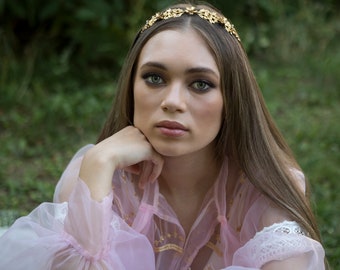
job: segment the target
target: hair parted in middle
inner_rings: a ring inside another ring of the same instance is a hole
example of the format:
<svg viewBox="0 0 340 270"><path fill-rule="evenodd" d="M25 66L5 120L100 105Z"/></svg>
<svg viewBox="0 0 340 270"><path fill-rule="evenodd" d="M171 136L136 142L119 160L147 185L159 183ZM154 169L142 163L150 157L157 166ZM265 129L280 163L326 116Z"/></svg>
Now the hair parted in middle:
<svg viewBox="0 0 340 270"><path fill-rule="evenodd" d="M252 184L278 207L287 211L291 217L301 225L312 238L320 241L320 237L308 198L297 184L295 171L300 169L294 157L269 113L245 52L240 41L231 34L221 24L213 24L197 15L184 14L180 16L158 21L154 23L144 31L139 31L129 51L118 81L117 90L113 107L99 137L98 142L103 140L129 125L133 125L134 105L133 84L135 77L135 73L141 51L150 38L163 31L173 29L180 30L189 28L197 32L205 42L215 60L220 73L220 86L223 98L223 111L221 128L215 140L216 157L220 162L226 155L233 158ZM207 9L222 15L219 11L205 5L179 4L170 8L185 8L193 6L197 9Z"/></svg>

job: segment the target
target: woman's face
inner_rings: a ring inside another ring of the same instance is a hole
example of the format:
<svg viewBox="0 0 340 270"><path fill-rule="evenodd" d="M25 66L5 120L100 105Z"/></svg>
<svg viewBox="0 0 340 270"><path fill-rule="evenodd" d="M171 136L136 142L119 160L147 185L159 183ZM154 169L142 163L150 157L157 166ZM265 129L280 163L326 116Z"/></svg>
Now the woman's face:
<svg viewBox="0 0 340 270"><path fill-rule="evenodd" d="M164 156L178 156L190 154L199 151L210 153L214 149L213 142L220 129L223 106L223 100L220 85L220 74L215 61L206 44L200 36L192 30L166 30L155 35L145 44L139 56L134 85L134 125L142 131L157 152Z"/></svg>

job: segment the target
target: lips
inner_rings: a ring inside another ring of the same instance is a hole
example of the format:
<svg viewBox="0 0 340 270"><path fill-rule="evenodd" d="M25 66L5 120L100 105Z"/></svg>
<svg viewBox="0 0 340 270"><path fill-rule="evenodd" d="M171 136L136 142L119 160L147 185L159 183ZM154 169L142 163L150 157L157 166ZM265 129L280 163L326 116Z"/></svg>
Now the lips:
<svg viewBox="0 0 340 270"><path fill-rule="evenodd" d="M163 135L173 137L179 137L184 135L188 130L186 127L178 122L174 121L162 121L157 124L156 125L156 126L160 131Z"/></svg>
<svg viewBox="0 0 340 270"><path fill-rule="evenodd" d="M188 130L186 127L181 124L175 121L164 121L160 122L155 126L160 127L171 129L178 129L186 131Z"/></svg>

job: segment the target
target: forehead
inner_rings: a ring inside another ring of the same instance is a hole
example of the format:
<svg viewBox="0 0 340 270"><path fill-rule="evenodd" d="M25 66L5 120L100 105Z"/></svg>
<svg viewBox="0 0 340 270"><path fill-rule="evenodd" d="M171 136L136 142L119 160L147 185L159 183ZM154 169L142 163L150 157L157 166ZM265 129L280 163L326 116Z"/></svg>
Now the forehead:
<svg viewBox="0 0 340 270"><path fill-rule="evenodd" d="M192 66L206 66L218 72L217 64L209 47L203 38L194 30L189 28L184 29L168 30L162 31L156 34L148 40L142 49L139 56L138 65L139 66L143 65L143 63L148 62L160 61L181 63L182 64Z"/></svg>

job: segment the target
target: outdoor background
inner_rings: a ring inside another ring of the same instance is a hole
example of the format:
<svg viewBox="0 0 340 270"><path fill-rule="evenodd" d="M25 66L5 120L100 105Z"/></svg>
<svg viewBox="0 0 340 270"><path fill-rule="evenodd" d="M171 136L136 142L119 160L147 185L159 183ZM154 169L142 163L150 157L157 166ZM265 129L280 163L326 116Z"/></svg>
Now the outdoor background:
<svg viewBox="0 0 340 270"><path fill-rule="evenodd" d="M42 202L52 200L54 187L71 157L81 146L95 141L111 105L115 90L115 81L130 43L135 33L154 12L176 2L172 1L133 0L128 1L108 0L0 0L0 226L9 225L14 218L28 213ZM313 204L320 226L328 259L335 270L340 268L340 78L340 19L340 0L249 0L227 1L211 1L235 24L247 51L270 111L287 139L312 186Z"/></svg>

